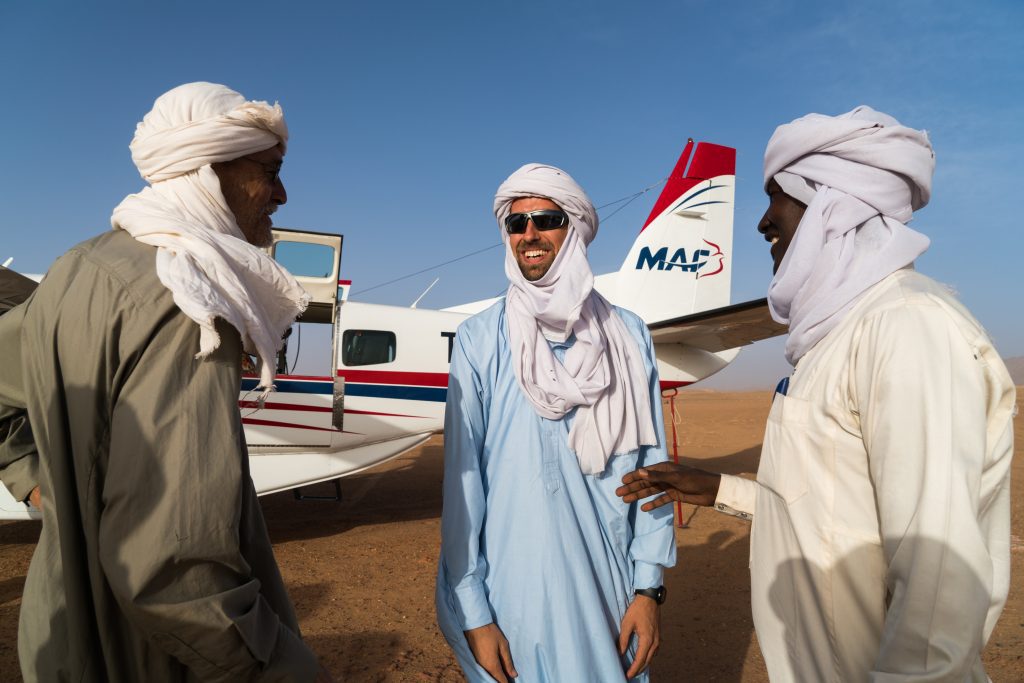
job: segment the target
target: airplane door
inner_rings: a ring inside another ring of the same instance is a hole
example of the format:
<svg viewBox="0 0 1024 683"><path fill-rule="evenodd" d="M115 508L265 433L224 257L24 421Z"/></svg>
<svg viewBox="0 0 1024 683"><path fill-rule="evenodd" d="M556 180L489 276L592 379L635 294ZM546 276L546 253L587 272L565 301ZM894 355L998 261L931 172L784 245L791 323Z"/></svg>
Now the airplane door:
<svg viewBox="0 0 1024 683"><path fill-rule="evenodd" d="M247 376L243 381L240 405L247 443L256 449L293 448L297 446L323 447L330 446L332 435L342 428L343 404L343 380L337 376L333 359L335 319L338 314L338 284L343 239L341 235L284 229L273 229L273 244L269 249L272 256L294 275L303 288L311 295L311 303L296 322L328 325L332 335L331 349L323 351L322 363L318 358L316 375L290 375L282 362L275 380L277 389L260 408L252 391L256 380Z"/></svg>

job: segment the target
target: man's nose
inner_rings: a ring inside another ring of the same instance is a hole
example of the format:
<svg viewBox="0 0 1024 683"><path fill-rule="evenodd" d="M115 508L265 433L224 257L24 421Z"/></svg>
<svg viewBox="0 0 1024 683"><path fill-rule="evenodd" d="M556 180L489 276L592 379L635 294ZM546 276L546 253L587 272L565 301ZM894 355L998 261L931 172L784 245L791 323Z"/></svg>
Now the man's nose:
<svg viewBox="0 0 1024 683"><path fill-rule="evenodd" d="M758 233L765 234L771 224L771 222L766 211L766 213L762 216L757 226Z"/></svg>
<svg viewBox="0 0 1024 683"><path fill-rule="evenodd" d="M283 205L287 202L287 194L282 180L278 177L275 182L271 197L271 201L278 205L278 206Z"/></svg>
<svg viewBox="0 0 1024 683"><path fill-rule="evenodd" d="M523 234L523 239L526 241L536 241L539 237L539 233L531 217L527 222L525 230Z"/></svg>

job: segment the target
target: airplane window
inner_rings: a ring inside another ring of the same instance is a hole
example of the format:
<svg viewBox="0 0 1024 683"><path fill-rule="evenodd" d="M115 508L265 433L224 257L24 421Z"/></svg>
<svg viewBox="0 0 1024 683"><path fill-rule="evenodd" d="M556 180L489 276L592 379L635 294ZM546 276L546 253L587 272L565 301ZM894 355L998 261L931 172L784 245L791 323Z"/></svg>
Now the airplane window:
<svg viewBox="0 0 1024 683"><path fill-rule="evenodd" d="M388 363L394 361L396 356L396 337L394 332L370 330L346 330L343 334L342 361L344 365L349 367L375 364Z"/></svg>
<svg viewBox="0 0 1024 683"><path fill-rule="evenodd" d="M333 272L335 257L334 249L328 245L286 241L278 241L274 247L274 258L291 273L296 276L320 278L330 277Z"/></svg>

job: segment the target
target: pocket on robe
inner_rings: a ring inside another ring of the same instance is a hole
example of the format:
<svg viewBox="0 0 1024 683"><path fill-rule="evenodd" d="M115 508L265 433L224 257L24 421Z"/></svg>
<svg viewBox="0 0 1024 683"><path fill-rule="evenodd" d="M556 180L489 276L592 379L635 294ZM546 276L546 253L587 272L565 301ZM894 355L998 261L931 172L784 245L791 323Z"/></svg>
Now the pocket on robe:
<svg viewBox="0 0 1024 683"><path fill-rule="evenodd" d="M789 505L808 492L807 453L817 439L811 434L810 403L795 397L775 394L765 430L765 436L757 478L759 483L779 496Z"/></svg>

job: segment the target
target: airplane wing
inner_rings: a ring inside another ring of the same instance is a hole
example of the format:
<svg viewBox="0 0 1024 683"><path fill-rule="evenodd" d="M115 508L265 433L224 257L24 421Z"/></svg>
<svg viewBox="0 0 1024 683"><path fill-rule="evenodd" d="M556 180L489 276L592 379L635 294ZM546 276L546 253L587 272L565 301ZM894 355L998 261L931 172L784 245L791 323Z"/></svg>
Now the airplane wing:
<svg viewBox="0 0 1024 683"><path fill-rule="evenodd" d="M0 267L0 315L27 299L38 285L35 281L5 267Z"/></svg>
<svg viewBox="0 0 1024 683"><path fill-rule="evenodd" d="M657 344L668 343L677 343L705 350L713 353L746 345L786 333L788 328L771 319L766 298L704 311L652 324L649 327L653 341Z"/></svg>

